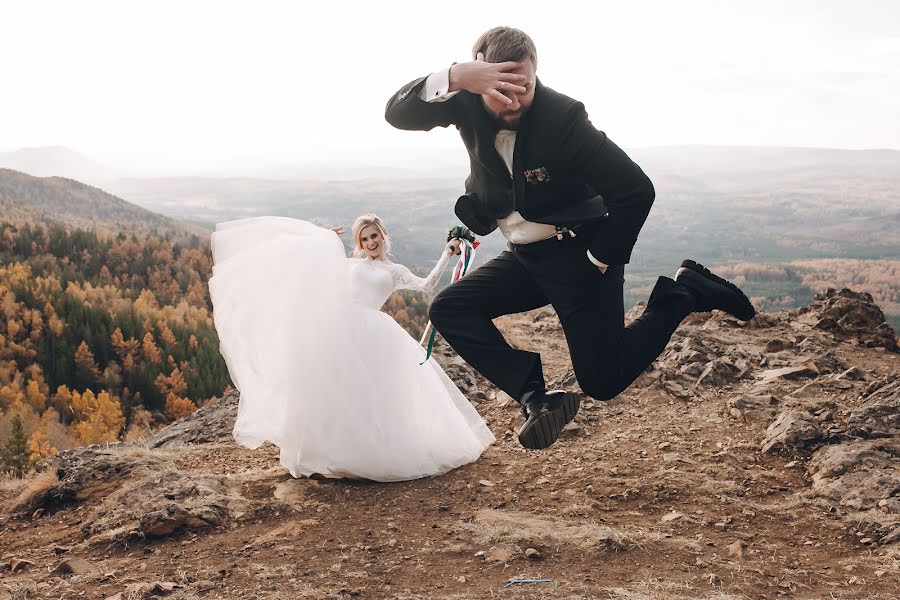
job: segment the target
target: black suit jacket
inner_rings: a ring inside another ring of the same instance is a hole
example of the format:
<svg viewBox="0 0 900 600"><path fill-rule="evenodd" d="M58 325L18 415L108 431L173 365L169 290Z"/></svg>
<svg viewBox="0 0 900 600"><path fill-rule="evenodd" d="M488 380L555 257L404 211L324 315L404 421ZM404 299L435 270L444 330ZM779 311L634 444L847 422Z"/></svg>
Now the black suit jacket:
<svg viewBox="0 0 900 600"><path fill-rule="evenodd" d="M405 85L388 102L385 115L388 122L399 129L427 131L437 126L456 126L470 155L470 172L465 184L466 194L457 201L455 212L465 225L477 234L485 236L497 227L496 220L516 210L528 221L570 227L592 223L591 253L597 260L611 265L628 263L639 232L654 200L654 189L649 179L637 165L601 131L593 127L582 104L537 82L532 106L520 122L514 153L512 178L494 145L498 128L478 95L463 91L444 102L424 102L418 97L426 76Z"/></svg>

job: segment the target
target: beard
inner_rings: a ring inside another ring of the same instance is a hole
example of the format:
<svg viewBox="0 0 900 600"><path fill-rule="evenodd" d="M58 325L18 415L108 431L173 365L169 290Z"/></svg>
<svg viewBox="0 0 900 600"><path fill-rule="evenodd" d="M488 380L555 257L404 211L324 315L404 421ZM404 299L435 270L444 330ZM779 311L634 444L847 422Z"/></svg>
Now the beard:
<svg viewBox="0 0 900 600"><path fill-rule="evenodd" d="M522 107L516 111L503 111L496 114L485 105L486 112L489 114L497 129L518 130L524 117L527 113L530 107Z"/></svg>
<svg viewBox="0 0 900 600"><path fill-rule="evenodd" d="M526 111L521 111L509 112L504 112L497 115L492 115L494 121L498 129L518 130Z"/></svg>

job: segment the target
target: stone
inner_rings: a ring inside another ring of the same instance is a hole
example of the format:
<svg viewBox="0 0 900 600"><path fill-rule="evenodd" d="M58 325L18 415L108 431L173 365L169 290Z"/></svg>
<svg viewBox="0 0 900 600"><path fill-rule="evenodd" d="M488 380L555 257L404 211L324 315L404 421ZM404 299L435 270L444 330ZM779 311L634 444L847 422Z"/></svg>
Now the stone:
<svg viewBox="0 0 900 600"><path fill-rule="evenodd" d="M744 395L729 399L727 403L731 414L736 418L742 419L746 422L771 422L777 412L777 406L780 400L775 395L769 394L764 395L742 394Z"/></svg>
<svg viewBox="0 0 900 600"><path fill-rule="evenodd" d="M236 389L219 399L201 407L189 416L183 418L140 441L141 445L150 448L160 448L172 445L195 444L201 444L232 440L232 433L239 403L239 393Z"/></svg>
<svg viewBox="0 0 900 600"><path fill-rule="evenodd" d="M162 595L170 593L180 586L173 582L156 582L151 586L150 593L156 595Z"/></svg>
<svg viewBox="0 0 900 600"><path fill-rule="evenodd" d="M900 527L895 527L893 531L881 539L881 543L885 545L895 543L900 540Z"/></svg>
<svg viewBox="0 0 900 600"><path fill-rule="evenodd" d="M830 333L838 340L854 340L867 347L881 347L893 352L897 350L897 333L885 320L884 314L868 293L859 293L845 288L839 291L830 288L823 293L816 295L810 305L796 311L798 320Z"/></svg>
<svg viewBox="0 0 900 600"><path fill-rule="evenodd" d="M151 593L152 586L150 583L142 582L126 585L124 596L130 600L144 598L148 597Z"/></svg>
<svg viewBox="0 0 900 600"><path fill-rule="evenodd" d="M744 550L747 545L743 540L738 540L726 546L726 550L729 556L740 559L744 558Z"/></svg>
<svg viewBox="0 0 900 600"><path fill-rule="evenodd" d="M522 554L519 548L511 544L504 544L506 543L493 546L484 554L486 562L505 563L510 562Z"/></svg>
<svg viewBox="0 0 900 600"><path fill-rule="evenodd" d="M896 469L900 453L900 438L858 440L826 446L814 453L806 468L812 480L812 490L814 494L836 501L841 505L858 510L868 510L876 507L889 510L895 506L889 501L900 492L900 473ZM888 500L883 507L879 506L882 500Z"/></svg>
<svg viewBox="0 0 900 600"><path fill-rule="evenodd" d="M10 566L12 573L16 573L22 571L24 571L34 566L34 563L28 560L24 559L14 558L10 560Z"/></svg>
<svg viewBox="0 0 900 600"><path fill-rule="evenodd" d="M727 358L717 358L710 362L705 368L697 380L696 385L707 385L720 386L737 381L740 377L742 370Z"/></svg>
<svg viewBox="0 0 900 600"><path fill-rule="evenodd" d="M777 338L770 340L766 343L765 350L766 353L776 353L784 350L789 347L789 343L782 339Z"/></svg>
<svg viewBox="0 0 900 600"><path fill-rule="evenodd" d="M805 384L788 395L788 399L805 399L816 398L822 396L825 389L820 380L815 380Z"/></svg>
<svg viewBox="0 0 900 600"><path fill-rule="evenodd" d="M190 510L182 505L172 503L140 517L139 522L140 532L149 537L165 537L178 530L185 529L201 529L221 525L223 521L224 506L220 512L214 508L197 511Z"/></svg>
<svg viewBox="0 0 900 600"><path fill-rule="evenodd" d="M900 435L900 376L895 376L882 381L881 385L865 395L863 402L852 411L848 419L847 432L851 435L868 438L895 436Z"/></svg>
<svg viewBox="0 0 900 600"><path fill-rule="evenodd" d="M804 450L819 441L823 436L818 422L812 416L792 411L784 411L767 428L765 438L762 445L762 452L794 450Z"/></svg>
<svg viewBox="0 0 900 600"><path fill-rule="evenodd" d="M819 372L814 363L810 361L803 364L775 369L771 369L763 371L760 376L763 381L770 381L778 379L782 379L793 380L803 378L819 376Z"/></svg>
<svg viewBox="0 0 900 600"><path fill-rule="evenodd" d="M78 575L99 572L96 568L87 561L81 558L73 556L65 559L56 566L52 573L56 575L69 575L74 574Z"/></svg>
<svg viewBox="0 0 900 600"><path fill-rule="evenodd" d="M847 379L855 381L861 381L866 379L865 372L858 368L859 367L854 366L847 369L841 373L836 376L836 379L840 379L842 380Z"/></svg>

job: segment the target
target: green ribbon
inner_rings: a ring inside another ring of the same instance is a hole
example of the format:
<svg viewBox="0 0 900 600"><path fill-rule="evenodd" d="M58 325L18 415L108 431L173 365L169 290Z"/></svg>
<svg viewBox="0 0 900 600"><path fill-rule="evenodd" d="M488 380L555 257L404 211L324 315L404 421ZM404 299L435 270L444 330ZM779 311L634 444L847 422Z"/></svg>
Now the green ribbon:
<svg viewBox="0 0 900 600"><path fill-rule="evenodd" d="M459 276L453 279L452 283L454 283L463 277L467 272L471 260L472 252L468 249L470 248L467 242L463 241L467 248L464 252L462 269L460 269ZM426 349L426 356L424 360L420 365L420 366L424 364L428 361L432 354L437 332L433 326Z"/></svg>

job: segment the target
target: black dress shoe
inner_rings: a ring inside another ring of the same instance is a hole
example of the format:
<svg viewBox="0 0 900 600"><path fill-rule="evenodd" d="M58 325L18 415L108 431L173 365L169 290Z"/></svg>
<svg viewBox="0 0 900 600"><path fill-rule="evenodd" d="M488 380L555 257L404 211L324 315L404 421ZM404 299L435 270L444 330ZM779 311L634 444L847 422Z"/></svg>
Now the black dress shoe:
<svg viewBox="0 0 900 600"><path fill-rule="evenodd" d="M530 449L543 449L552 445L559 437L564 427L575 417L580 405L580 399L578 395L563 391L553 391L537 390L524 395L521 401L522 407L526 420L518 433L518 438L523 447Z"/></svg>
<svg viewBox="0 0 900 600"><path fill-rule="evenodd" d="M693 292L697 302L696 311L701 312L706 312L716 309L724 311L743 321L748 321L757 313L744 293L734 284L712 273L702 265L692 260L684 260L676 273L675 281L687 287Z"/></svg>

